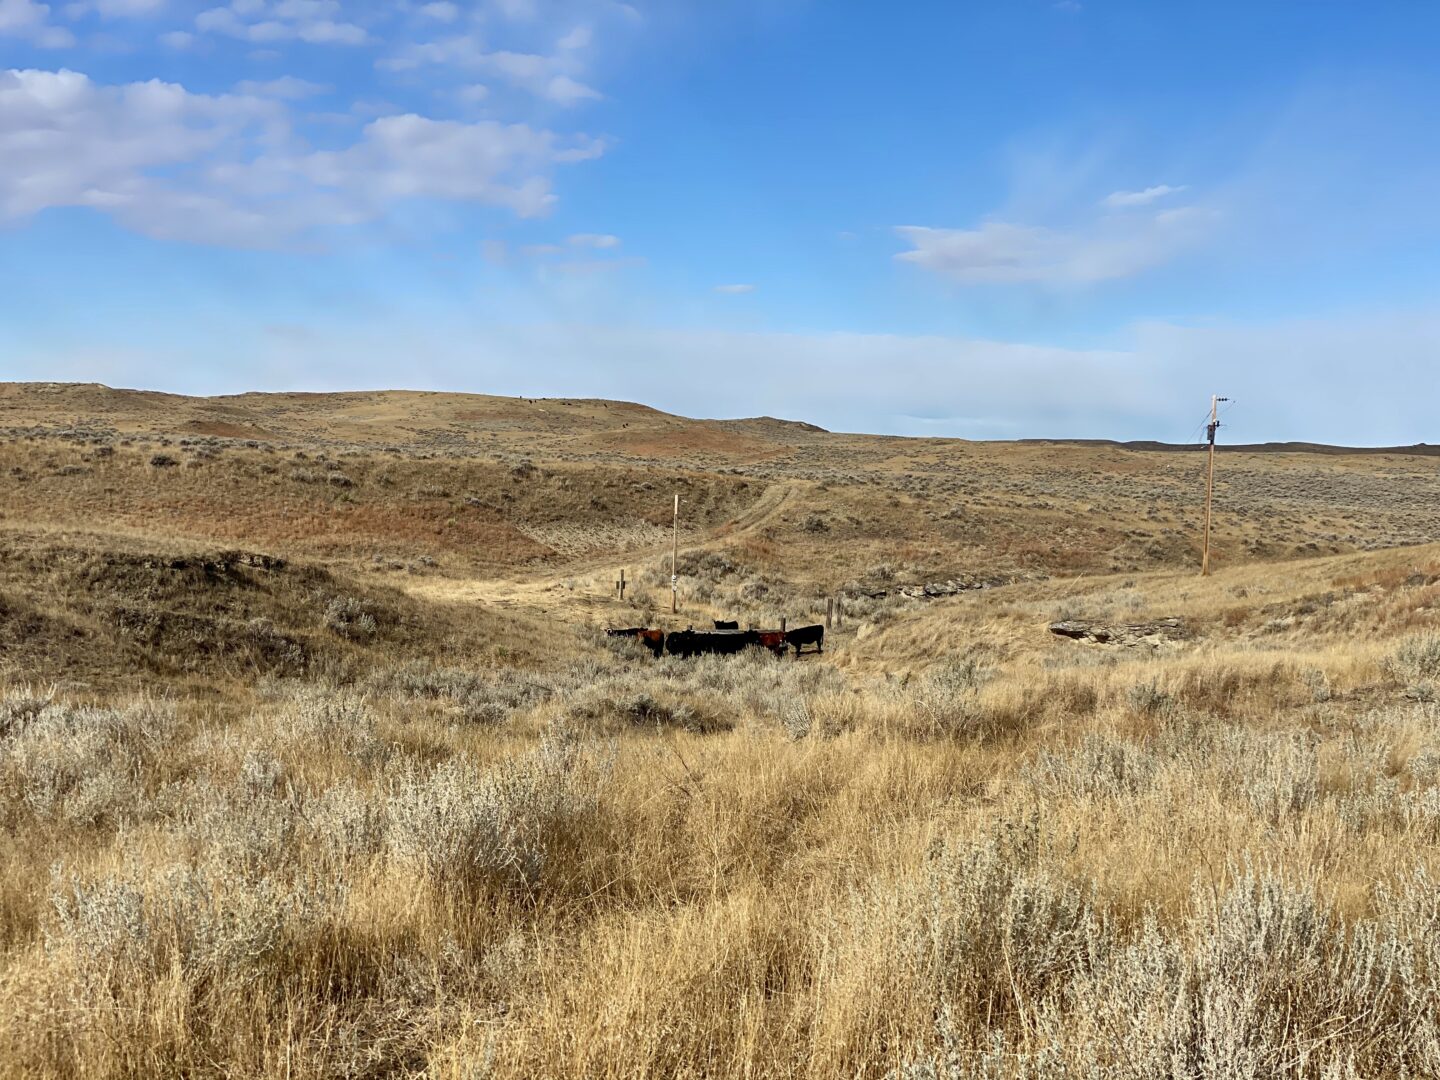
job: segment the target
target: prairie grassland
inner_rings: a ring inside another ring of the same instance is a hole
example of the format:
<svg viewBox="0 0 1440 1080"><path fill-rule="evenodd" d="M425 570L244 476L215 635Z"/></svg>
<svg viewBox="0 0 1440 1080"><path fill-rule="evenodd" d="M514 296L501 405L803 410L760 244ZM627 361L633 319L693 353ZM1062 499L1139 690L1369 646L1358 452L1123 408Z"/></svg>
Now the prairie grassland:
<svg viewBox="0 0 1440 1080"><path fill-rule="evenodd" d="M15 685L0 704L5 872L0 894L0 1052L11 1075L864 1076L1428 1076L1440 1067L1440 706L1440 639L1432 633L1305 653L1215 645L1173 659L1117 658L1078 646L1006 664L960 655L912 679L847 680L833 667L760 655L685 663L610 652L581 632L550 669L467 671L413 663L339 685L268 680L243 717L155 698L88 706Z"/></svg>
<svg viewBox="0 0 1440 1080"><path fill-rule="evenodd" d="M1440 1076L1440 552L1435 514L1420 503L1440 480L1423 459L1250 455L1229 463L1260 491L1228 503L1220 573L1194 577L1183 456L1085 448L1080 464L1054 449L830 437L770 420L702 426L633 406L348 395L194 401L80 388L0 390L12 434L0 455L0 1072L19 1077L887 1077L900 1078L1401 1077ZM849 616L819 656L656 659L595 632L599 625L814 618L842 591ZM1182 617L1181 638L1139 649L1061 641L1045 628L1059 617L1119 624ZM683 477L697 509L681 551L682 613L671 621L663 531L671 479ZM901 587L968 573L995 587L924 600ZM623 604L609 590L621 564L634 582Z"/></svg>

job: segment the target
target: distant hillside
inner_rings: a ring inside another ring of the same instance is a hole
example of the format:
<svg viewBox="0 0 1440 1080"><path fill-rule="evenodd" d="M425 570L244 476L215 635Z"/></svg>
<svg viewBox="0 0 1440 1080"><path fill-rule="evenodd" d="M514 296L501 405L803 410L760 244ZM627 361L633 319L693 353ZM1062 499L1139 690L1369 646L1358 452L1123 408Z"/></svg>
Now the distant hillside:
<svg viewBox="0 0 1440 1080"><path fill-rule="evenodd" d="M929 584L1191 567L1198 559L1205 470L1195 447L1154 442L910 438L827 432L810 423L767 416L722 420L688 419L632 402L403 391L245 394L205 398L82 384L0 384L0 532L104 532L153 552L245 549L413 590L433 578L604 574L651 565L666 583L676 494L681 498L680 553L712 559L688 578L710 597L741 589L759 619L776 615L768 598L790 581L822 592L847 587L868 595ZM1216 490L1215 557L1225 565L1440 542L1440 476L1432 446L1354 449L1299 442L1230 447Z"/></svg>

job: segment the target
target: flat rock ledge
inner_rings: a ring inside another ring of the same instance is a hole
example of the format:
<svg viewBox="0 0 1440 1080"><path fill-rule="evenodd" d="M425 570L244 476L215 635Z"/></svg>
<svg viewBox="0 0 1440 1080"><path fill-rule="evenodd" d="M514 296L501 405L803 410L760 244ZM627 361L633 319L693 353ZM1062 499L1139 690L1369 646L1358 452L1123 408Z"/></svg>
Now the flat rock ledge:
<svg viewBox="0 0 1440 1080"><path fill-rule="evenodd" d="M1055 635L1091 644L1119 646L1130 648L1148 647L1153 649L1176 644L1189 638L1191 633L1183 618L1173 617L1143 623L1112 625L1080 620L1068 620L1051 623L1048 630Z"/></svg>

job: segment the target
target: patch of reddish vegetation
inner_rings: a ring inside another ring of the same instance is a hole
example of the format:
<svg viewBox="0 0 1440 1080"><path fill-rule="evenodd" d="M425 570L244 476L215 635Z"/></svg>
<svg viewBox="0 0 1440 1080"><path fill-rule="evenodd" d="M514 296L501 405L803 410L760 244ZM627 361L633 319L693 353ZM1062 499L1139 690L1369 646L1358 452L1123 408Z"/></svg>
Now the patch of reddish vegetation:
<svg viewBox="0 0 1440 1080"><path fill-rule="evenodd" d="M553 555L554 551L503 521L461 517L443 507L340 505L293 502L257 504L190 496L178 499L147 501L121 513L121 519L130 526L161 526L173 531L289 553L304 551L365 556L375 552L455 553L477 564L503 566L531 563Z"/></svg>

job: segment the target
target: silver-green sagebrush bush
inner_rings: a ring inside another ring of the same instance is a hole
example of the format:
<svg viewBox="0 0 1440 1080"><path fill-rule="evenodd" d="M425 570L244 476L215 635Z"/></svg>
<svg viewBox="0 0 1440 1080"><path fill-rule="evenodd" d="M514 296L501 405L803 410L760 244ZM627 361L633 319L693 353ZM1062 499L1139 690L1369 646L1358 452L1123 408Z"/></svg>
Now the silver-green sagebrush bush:
<svg viewBox="0 0 1440 1080"><path fill-rule="evenodd" d="M461 757L427 768L416 765L406 768L392 783L386 805L388 847L395 857L414 865L445 884L471 885L487 880L533 888L542 883L550 856L580 834L597 812L608 770L605 762L588 753L572 735L549 733L537 749L486 770Z"/></svg>
<svg viewBox="0 0 1440 1080"><path fill-rule="evenodd" d="M910 949L935 982L939 1016L934 1044L892 1075L906 1080L992 1078L1084 1078L1227 1077L1432 1075L1440 1062L1440 1035L1435 1008L1440 958L1440 892L1424 867L1380 893L1382 917L1346 924L1317 899L1314 889L1274 871L1239 866L1226 889L1196 888L1185 923L1168 927L1151 913L1126 930L1076 890L1035 872L1032 861L1001 832L972 846L946 849L917 887Z"/></svg>
<svg viewBox="0 0 1440 1080"><path fill-rule="evenodd" d="M7 697L0 716L0 776L3 780L2 802L13 821L27 817L64 822L78 826L120 823L137 819L144 811L151 770L183 731L173 706L147 701L122 708L78 706L21 693Z"/></svg>

